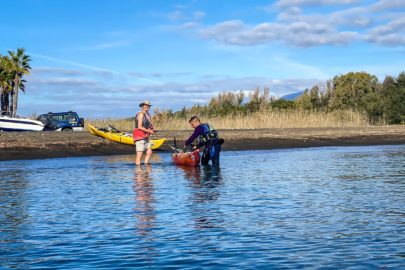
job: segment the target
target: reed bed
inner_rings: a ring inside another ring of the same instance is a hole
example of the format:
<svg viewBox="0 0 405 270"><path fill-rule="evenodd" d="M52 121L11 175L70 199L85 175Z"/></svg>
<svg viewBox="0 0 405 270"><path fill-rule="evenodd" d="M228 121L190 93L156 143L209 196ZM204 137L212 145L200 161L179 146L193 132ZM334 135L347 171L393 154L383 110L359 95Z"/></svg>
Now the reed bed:
<svg viewBox="0 0 405 270"><path fill-rule="evenodd" d="M97 128L106 128L110 125L121 131L130 131L134 130L135 124L135 119L133 118L125 118L117 119L109 118L106 118L102 119L85 119L85 130L89 130L87 125L89 124Z"/></svg>
<svg viewBox="0 0 405 270"><path fill-rule="evenodd" d="M310 128L333 127L362 127L370 125L367 116L364 114L350 110L338 110L329 112L319 111L291 110L262 110L257 112L245 115L212 116L208 117L200 117L202 121L209 123L217 129L249 129L272 128ZM191 114L181 118L172 117L167 115L159 114L153 115L153 122L156 129L161 130L184 130L191 129L188 120L192 115ZM134 129L134 118L118 119L113 119L108 118L104 119L85 120L87 123L97 127L107 127L109 124L122 131L130 131Z"/></svg>

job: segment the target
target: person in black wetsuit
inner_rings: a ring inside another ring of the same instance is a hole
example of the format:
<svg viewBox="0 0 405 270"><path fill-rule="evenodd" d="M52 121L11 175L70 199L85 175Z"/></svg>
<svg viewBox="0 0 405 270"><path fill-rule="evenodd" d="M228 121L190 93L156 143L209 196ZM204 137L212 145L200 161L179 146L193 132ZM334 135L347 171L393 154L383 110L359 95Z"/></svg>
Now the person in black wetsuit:
<svg viewBox="0 0 405 270"><path fill-rule="evenodd" d="M189 121L190 125L194 128L194 132L188 139L185 144L185 148L191 144L198 136L199 142L195 148L198 148L204 146L203 155L202 153L201 163L206 166L211 159L213 165L219 165L219 161L221 148L221 144L225 141L219 138L217 131L213 127L208 124L201 124L200 119L196 116L192 116Z"/></svg>

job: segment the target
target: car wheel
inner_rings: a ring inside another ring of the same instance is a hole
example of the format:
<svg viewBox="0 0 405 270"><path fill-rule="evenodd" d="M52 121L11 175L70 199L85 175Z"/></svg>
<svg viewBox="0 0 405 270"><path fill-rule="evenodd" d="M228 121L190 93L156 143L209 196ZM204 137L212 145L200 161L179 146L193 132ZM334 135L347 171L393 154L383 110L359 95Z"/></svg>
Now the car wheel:
<svg viewBox="0 0 405 270"><path fill-rule="evenodd" d="M71 128L66 128L62 129L62 131L73 131L73 129Z"/></svg>

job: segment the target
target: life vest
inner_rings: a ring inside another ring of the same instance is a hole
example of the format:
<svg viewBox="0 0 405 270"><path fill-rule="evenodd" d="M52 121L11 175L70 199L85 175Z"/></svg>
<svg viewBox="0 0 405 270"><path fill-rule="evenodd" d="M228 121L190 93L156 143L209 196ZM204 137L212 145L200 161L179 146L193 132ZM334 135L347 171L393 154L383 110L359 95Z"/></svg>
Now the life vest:
<svg viewBox="0 0 405 270"><path fill-rule="evenodd" d="M151 123L150 119L150 115L148 114L149 117L147 117L146 113L143 114L142 127L143 127L147 129L149 128ZM140 112L139 111L136 115L135 120L135 128L138 128L138 122L137 118Z"/></svg>
<svg viewBox="0 0 405 270"><path fill-rule="evenodd" d="M204 128L204 132L203 134L199 136L200 143L205 144L210 141L212 141L218 139L218 134L215 129L211 126L207 124L199 124Z"/></svg>
<svg viewBox="0 0 405 270"><path fill-rule="evenodd" d="M138 112L135 118L135 129L133 132L133 142L144 139L149 137L150 134L143 131L138 128L138 122L137 118L140 112ZM148 129L152 128L153 130L153 127L150 120L150 116L149 113L147 118L146 113L143 114L142 126L143 128Z"/></svg>

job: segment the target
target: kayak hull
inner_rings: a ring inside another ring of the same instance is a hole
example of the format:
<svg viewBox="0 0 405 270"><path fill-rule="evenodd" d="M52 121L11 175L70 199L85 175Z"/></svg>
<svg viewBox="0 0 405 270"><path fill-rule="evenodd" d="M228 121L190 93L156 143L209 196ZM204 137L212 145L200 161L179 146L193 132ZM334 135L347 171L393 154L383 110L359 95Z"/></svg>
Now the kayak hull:
<svg viewBox="0 0 405 270"><path fill-rule="evenodd" d="M192 152L177 152L172 154L172 157L173 163L177 165L188 166L194 167L199 165L200 161L200 156L198 148L197 150L196 150Z"/></svg>
<svg viewBox="0 0 405 270"><path fill-rule="evenodd" d="M133 140L132 134L121 132L115 133L117 132L111 132L109 131L107 132L97 128L91 125L88 125L91 134L98 136L120 143L134 146L135 144ZM162 139L154 140L148 140L151 144L151 149L156 149L160 147L165 141L167 139L163 138Z"/></svg>

